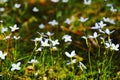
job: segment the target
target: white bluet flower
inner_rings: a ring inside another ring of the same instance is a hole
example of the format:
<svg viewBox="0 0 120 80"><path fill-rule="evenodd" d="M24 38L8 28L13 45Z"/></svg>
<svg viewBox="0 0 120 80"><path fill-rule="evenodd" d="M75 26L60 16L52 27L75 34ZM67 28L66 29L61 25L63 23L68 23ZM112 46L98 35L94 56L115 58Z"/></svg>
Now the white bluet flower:
<svg viewBox="0 0 120 80"><path fill-rule="evenodd" d="M61 38L66 42L71 42L72 40L70 35L65 35Z"/></svg>
<svg viewBox="0 0 120 80"><path fill-rule="evenodd" d="M102 22L104 21L101 21L98 23L101 29L102 28L107 25Z"/></svg>
<svg viewBox="0 0 120 80"><path fill-rule="evenodd" d="M53 21L50 21L47 23L53 26L59 25L57 24L59 23L55 20L51 20Z"/></svg>
<svg viewBox="0 0 120 80"><path fill-rule="evenodd" d="M3 20L0 20L0 23L3 23Z"/></svg>
<svg viewBox="0 0 120 80"><path fill-rule="evenodd" d="M117 8L116 10L112 5L110 8L110 11L115 12L117 12Z"/></svg>
<svg viewBox="0 0 120 80"><path fill-rule="evenodd" d="M112 50L119 51L119 50L118 47L119 49L119 44L114 45L116 44L112 44L110 49Z"/></svg>
<svg viewBox="0 0 120 80"><path fill-rule="evenodd" d="M39 52L37 51L42 51L42 48L40 47L35 51Z"/></svg>
<svg viewBox="0 0 120 80"><path fill-rule="evenodd" d="M40 24L38 27L41 29L44 29L45 27L45 25L44 24Z"/></svg>
<svg viewBox="0 0 120 80"><path fill-rule="evenodd" d="M51 36L55 34L48 31L46 34L49 36Z"/></svg>
<svg viewBox="0 0 120 80"><path fill-rule="evenodd" d="M44 47L49 47L51 45L47 42L50 40L46 39L44 40L46 41L41 40L40 43L41 41L41 46Z"/></svg>
<svg viewBox="0 0 120 80"><path fill-rule="evenodd" d="M42 37L38 37L34 39L31 40L37 42L42 40L44 38Z"/></svg>
<svg viewBox="0 0 120 80"><path fill-rule="evenodd" d="M20 36L14 36L12 37L16 40L20 39Z"/></svg>
<svg viewBox="0 0 120 80"><path fill-rule="evenodd" d="M4 60L6 55L8 54L6 53L2 53L4 52L0 51L0 57L3 61Z"/></svg>
<svg viewBox="0 0 120 80"><path fill-rule="evenodd" d="M36 7L33 7L32 11L34 12L38 12L40 10Z"/></svg>
<svg viewBox="0 0 120 80"><path fill-rule="evenodd" d="M2 39L5 40L10 39L12 35L11 32L9 35Z"/></svg>
<svg viewBox="0 0 120 80"><path fill-rule="evenodd" d="M75 51L74 49L71 53L65 52L65 55L70 58L77 56L76 55Z"/></svg>
<svg viewBox="0 0 120 80"><path fill-rule="evenodd" d="M34 64L38 63L38 59L37 61L34 57L34 59L32 59L29 61L27 62L30 63Z"/></svg>
<svg viewBox="0 0 120 80"><path fill-rule="evenodd" d="M21 68L20 66L21 62L17 62L19 63L15 64L16 63L12 64L12 66L11 71L18 70L22 69Z"/></svg>
<svg viewBox="0 0 120 80"><path fill-rule="evenodd" d="M67 62L67 66L68 65L76 63L76 59L74 59L70 62L71 61Z"/></svg>
<svg viewBox="0 0 120 80"><path fill-rule="evenodd" d="M16 23L14 26L10 26L11 31L13 32L19 29L19 26L18 28Z"/></svg>
<svg viewBox="0 0 120 80"><path fill-rule="evenodd" d="M106 4L106 6L110 7L114 5L112 4Z"/></svg>
<svg viewBox="0 0 120 80"><path fill-rule="evenodd" d="M52 2L56 3L60 1L58 0L51 0L51 2Z"/></svg>
<svg viewBox="0 0 120 80"><path fill-rule="evenodd" d="M14 6L16 8L20 8L21 6L21 4L15 3Z"/></svg>
<svg viewBox="0 0 120 80"><path fill-rule="evenodd" d="M5 8L1 7L0 10L0 12L4 12L5 10Z"/></svg>
<svg viewBox="0 0 120 80"><path fill-rule="evenodd" d="M86 5L90 5L92 1L93 0L84 0L84 4Z"/></svg>
<svg viewBox="0 0 120 80"><path fill-rule="evenodd" d="M83 68L86 69L88 68L81 62L79 62L79 66L82 71L83 71Z"/></svg>
<svg viewBox="0 0 120 80"><path fill-rule="evenodd" d="M96 25L90 28L93 29L100 29L101 28L99 24L97 23L94 24Z"/></svg>
<svg viewBox="0 0 120 80"><path fill-rule="evenodd" d="M63 3L67 3L69 0L62 0Z"/></svg>
<svg viewBox="0 0 120 80"><path fill-rule="evenodd" d="M114 20L112 20L109 18L107 18L103 17L104 22L108 22L112 24L115 24Z"/></svg>
<svg viewBox="0 0 120 80"><path fill-rule="evenodd" d="M85 22L89 19L88 18L80 17L79 21L81 22Z"/></svg>
<svg viewBox="0 0 120 80"><path fill-rule="evenodd" d="M116 30L111 31L107 28L105 31L105 33L109 35L111 34Z"/></svg>
<svg viewBox="0 0 120 80"><path fill-rule="evenodd" d="M6 28L2 27L1 32L2 33L9 31L8 30L8 28Z"/></svg>
<svg viewBox="0 0 120 80"><path fill-rule="evenodd" d="M70 25L72 21L70 21L72 20L68 18L63 22L65 23L69 25Z"/></svg>
<svg viewBox="0 0 120 80"><path fill-rule="evenodd" d="M51 39L52 45L53 46L55 46L60 44L58 41L58 39L54 41L52 40Z"/></svg>
<svg viewBox="0 0 120 80"><path fill-rule="evenodd" d="M97 34L97 32L95 32L94 31L93 36L89 35L88 38L96 38L101 34Z"/></svg>
<svg viewBox="0 0 120 80"><path fill-rule="evenodd" d="M0 3L4 3L8 1L9 0L0 0Z"/></svg>

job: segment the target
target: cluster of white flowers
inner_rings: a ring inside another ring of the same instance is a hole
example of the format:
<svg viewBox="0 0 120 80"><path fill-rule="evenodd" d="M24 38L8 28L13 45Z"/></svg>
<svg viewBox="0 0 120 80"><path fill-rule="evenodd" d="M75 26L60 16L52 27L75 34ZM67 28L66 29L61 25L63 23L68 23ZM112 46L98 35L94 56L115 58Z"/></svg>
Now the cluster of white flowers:
<svg viewBox="0 0 120 80"><path fill-rule="evenodd" d="M68 65L72 64L77 63L76 60L77 59L72 59L72 58L76 56L75 50L74 49L71 53L67 52L65 52L65 55L70 58L73 60L68 62L67 61L67 65ZM79 66L82 71L84 70L82 69L87 69L87 67L81 62L79 62Z"/></svg>

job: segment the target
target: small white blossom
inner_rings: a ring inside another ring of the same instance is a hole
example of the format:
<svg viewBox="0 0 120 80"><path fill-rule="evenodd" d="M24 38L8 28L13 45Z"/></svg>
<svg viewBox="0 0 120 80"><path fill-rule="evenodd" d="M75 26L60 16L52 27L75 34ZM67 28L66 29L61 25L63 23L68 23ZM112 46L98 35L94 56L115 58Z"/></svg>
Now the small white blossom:
<svg viewBox="0 0 120 80"><path fill-rule="evenodd" d="M106 6L110 7L114 5L112 4L106 4Z"/></svg>
<svg viewBox="0 0 120 80"><path fill-rule="evenodd" d="M3 20L0 20L0 23L3 23Z"/></svg>
<svg viewBox="0 0 120 80"><path fill-rule="evenodd" d="M45 27L45 25L44 24L40 24L38 27L41 29L44 29Z"/></svg>
<svg viewBox="0 0 120 80"><path fill-rule="evenodd" d="M5 10L5 8L1 7L0 10L0 12L4 12Z"/></svg>
<svg viewBox="0 0 120 80"><path fill-rule="evenodd" d="M83 68L86 69L88 68L81 62L79 62L79 66L82 71L83 71Z"/></svg>
<svg viewBox="0 0 120 80"><path fill-rule="evenodd" d="M61 38L64 39L65 42L71 42L72 40L70 35L65 35Z"/></svg>
<svg viewBox="0 0 120 80"><path fill-rule="evenodd" d="M20 8L21 6L21 4L15 3L14 7L16 8Z"/></svg>
<svg viewBox="0 0 120 80"><path fill-rule="evenodd" d="M58 0L51 0L51 2L52 2L56 3L60 1Z"/></svg>
<svg viewBox="0 0 120 80"><path fill-rule="evenodd" d="M0 0L0 3L4 3L8 1L9 0Z"/></svg>
<svg viewBox="0 0 120 80"><path fill-rule="evenodd" d="M58 41L58 39L54 41L52 40L51 39L52 45L53 46L55 46L60 44Z"/></svg>
<svg viewBox="0 0 120 80"><path fill-rule="evenodd" d="M104 21L101 21L98 23L101 28L102 28L107 25L102 22Z"/></svg>
<svg viewBox="0 0 120 80"><path fill-rule="evenodd" d="M20 36L14 36L12 37L16 40L20 39Z"/></svg>
<svg viewBox="0 0 120 80"><path fill-rule="evenodd" d="M67 63L67 65L68 65L76 63L76 59L71 60L73 61Z"/></svg>
<svg viewBox="0 0 120 80"><path fill-rule="evenodd" d="M55 34L48 31L46 34L49 36L51 36Z"/></svg>
<svg viewBox="0 0 120 80"><path fill-rule="evenodd" d="M40 10L36 7L33 7L32 11L34 12L38 12Z"/></svg>
<svg viewBox="0 0 120 80"><path fill-rule="evenodd" d="M74 49L71 53L65 52L65 55L70 58L77 56L76 55L75 51Z"/></svg>
<svg viewBox="0 0 120 80"><path fill-rule="evenodd" d="M63 3L67 3L69 0L62 0Z"/></svg>
<svg viewBox="0 0 120 80"><path fill-rule="evenodd" d="M30 59L32 60L28 61L28 63L32 63L35 64L39 62L35 59Z"/></svg>
<svg viewBox="0 0 120 80"><path fill-rule="evenodd" d="M2 33L9 31L8 30L8 28L6 28L2 27L1 32Z"/></svg>
<svg viewBox="0 0 120 80"><path fill-rule="evenodd" d="M42 48L40 47L35 51L39 52L37 51L42 51Z"/></svg>
<svg viewBox="0 0 120 80"><path fill-rule="evenodd" d="M93 0L84 0L84 4L86 5L90 5L92 1Z"/></svg>
<svg viewBox="0 0 120 80"><path fill-rule="evenodd" d="M46 39L44 40L46 41L41 40L41 46L44 47L49 47L51 45L47 42L50 40Z"/></svg>
<svg viewBox="0 0 120 80"><path fill-rule="evenodd" d="M103 17L104 22L108 22L112 24L115 24L114 20L112 20L109 18L107 18Z"/></svg>
<svg viewBox="0 0 120 80"><path fill-rule="evenodd" d="M69 25L70 25L72 21L70 21L72 20L68 18L63 22L65 23Z"/></svg>
<svg viewBox="0 0 120 80"><path fill-rule="evenodd" d="M8 54L6 53L2 53L4 52L0 51L0 57L3 61L4 60L6 55Z"/></svg>
<svg viewBox="0 0 120 80"><path fill-rule="evenodd" d="M40 41L44 38L42 37L37 38L39 37L36 38L31 41L36 41L34 42Z"/></svg>
<svg viewBox="0 0 120 80"><path fill-rule="evenodd" d="M21 62L17 62L19 63L15 64L16 63L12 64L12 66L11 71L18 70L22 69L21 68L20 66Z"/></svg>
<svg viewBox="0 0 120 80"><path fill-rule="evenodd" d="M80 17L79 21L81 22L85 22L89 19L88 18Z"/></svg>
<svg viewBox="0 0 120 80"><path fill-rule="evenodd" d="M90 28L93 29L100 29L101 28L99 24L97 23L94 24L96 25Z"/></svg>
<svg viewBox="0 0 120 80"><path fill-rule="evenodd" d="M110 49L113 50L118 51L119 50L118 47L119 49L119 44L114 45L116 44L112 44Z"/></svg>
<svg viewBox="0 0 120 80"><path fill-rule="evenodd" d="M19 29L19 26L18 28L16 23L14 26L10 26L11 31L13 32Z"/></svg>
<svg viewBox="0 0 120 80"><path fill-rule="evenodd" d="M5 40L10 39L12 34L10 34L7 36L2 40Z"/></svg>
<svg viewBox="0 0 120 80"><path fill-rule="evenodd" d="M59 25L57 24L59 23L55 20L51 20L53 21L50 21L47 23L53 26Z"/></svg>
<svg viewBox="0 0 120 80"><path fill-rule="evenodd" d="M113 9L115 8L112 6L110 7L110 11L115 12L117 12L117 9Z"/></svg>
<svg viewBox="0 0 120 80"><path fill-rule="evenodd" d="M89 35L88 38L96 38L101 34L97 34L97 32L94 32L93 36Z"/></svg>
<svg viewBox="0 0 120 80"><path fill-rule="evenodd" d="M83 36L80 38L87 39L87 37L85 36Z"/></svg>
<svg viewBox="0 0 120 80"><path fill-rule="evenodd" d="M109 35L111 34L116 30L111 31L107 28L105 31L105 33Z"/></svg>

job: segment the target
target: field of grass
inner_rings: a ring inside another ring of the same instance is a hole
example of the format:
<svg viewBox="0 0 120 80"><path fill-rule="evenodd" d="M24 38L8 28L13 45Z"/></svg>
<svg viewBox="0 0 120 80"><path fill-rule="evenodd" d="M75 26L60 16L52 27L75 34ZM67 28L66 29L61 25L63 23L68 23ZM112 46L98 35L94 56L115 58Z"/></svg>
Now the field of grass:
<svg viewBox="0 0 120 80"><path fill-rule="evenodd" d="M119 49L120 41L120 7L119 0L0 0L0 80L120 80L120 53Z"/></svg>

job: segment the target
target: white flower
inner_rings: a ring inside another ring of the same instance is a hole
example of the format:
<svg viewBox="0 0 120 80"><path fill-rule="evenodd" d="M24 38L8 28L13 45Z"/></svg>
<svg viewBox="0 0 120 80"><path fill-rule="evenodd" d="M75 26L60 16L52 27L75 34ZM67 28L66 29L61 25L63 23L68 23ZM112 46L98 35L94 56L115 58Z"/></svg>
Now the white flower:
<svg viewBox="0 0 120 80"><path fill-rule="evenodd" d="M107 18L103 17L104 22L108 22L112 24L115 24L114 20L110 20L110 18Z"/></svg>
<svg viewBox="0 0 120 80"><path fill-rule="evenodd" d="M2 33L9 31L8 30L8 28L6 28L2 27L1 32Z"/></svg>
<svg viewBox="0 0 120 80"><path fill-rule="evenodd" d="M110 49L113 50L118 51L119 50L118 47L119 49L119 44L114 45L116 44L112 44Z"/></svg>
<svg viewBox="0 0 120 80"><path fill-rule="evenodd" d="M105 31L105 33L109 35L111 34L116 30L111 31L107 28Z"/></svg>
<svg viewBox="0 0 120 80"><path fill-rule="evenodd" d="M71 53L65 52L65 55L70 58L77 56L76 55L75 51L74 49Z"/></svg>
<svg viewBox="0 0 120 80"><path fill-rule="evenodd" d="M41 39L41 46L44 47L49 47L51 45L47 42L50 40L46 39L44 40L46 41L42 41Z"/></svg>
<svg viewBox="0 0 120 80"><path fill-rule="evenodd" d="M101 29L102 28L107 25L102 22L104 21L101 21L98 23Z"/></svg>
<svg viewBox="0 0 120 80"><path fill-rule="evenodd" d="M3 23L3 20L0 20L0 23Z"/></svg>
<svg viewBox="0 0 120 80"><path fill-rule="evenodd" d="M101 34L97 34L97 32L94 32L93 36L89 35L88 38L96 38Z"/></svg>
<svg viewBox="0 0 120 80"><path fill-rule="evenodd" d="M46 34L49 36L51 36L55 34L48 31Z"/></svg>
<svg viewBox="0 0 120 80"><path fill-rule="evenodd" d="M86 69L88 68L81 62L79 62L79 66L82 71L83 71L83 68Z"/></svg>
<svg viewBox="0 0 120 80"><path fill-rule="evenodd" d="M89 19L88 18L80 17L79 21L81 22L85 22Z"/></svg>
<svg viewBox="0 0 120 80"><path fill-rule="evenodd" d="M93 0L84 0L84 4L86 5L90 5L92 1Z"/></svg>
<svg viewBox="0 0 120 80"><path fill-rule="evenodd" d="M115 12L117 12L117 9L113 9L115 8L112 6L110 7L110 11Z"/></svg>
<svg viewBox="0 0 120 80"><path fill-rule="evenodd" d="M40 47L35 51L39 52L37 51L42 51L42 48Z"/></svg>
<svg viewBox="0 0 120 80"><path fill-rule="evenodd" d="M101 28L99 24L97 23L94 24L96 25L90 28L93 29L100 29Z"/></svg>
<svg viewBox="0 0 120 80"><path fill-rule="evenodd" d="M40 10L36 7L33 7L32 11L34 12L38 12Z"/></svg>
<svg viewBox="0 0 120 80"><path fill-rule="evenodd" d="M28 61L28 63L32 63L35 64L39 62L35 59L30 59L32 60Z"/></svg>
<svg viewBox="0 0 120 80"><path fill-rule="evenodd" d="M13 27L11 25L10 28L12 32L13 32L19 29L19 26L18 28L16 23Z"/></svg>
<svg viewBox="0 0 120 80"><path fill-rule="evenodd" d="M51 41L53 46L59 45L60 43L59 44L58 39L54 41L52 39Z"/></svg>
<svg viewBox="0 0 120 80"><path fill-rule="evenodd" d="M59 23L55 20L51 20L53 21L50 21L47 23L53 26L59 25L57 24Z"/></svg>
<svg viewBox="0 0 120 80"><path fill-rule="evenodd" d="M61 38L64 39L65 42L71 42L72 40L70 35L65 35Z"/></svg>
<svg viewBox="0 0 120 80"><path fill-rule="evenodd" d="M2 40L5 40L10 39L12 34L11 33Z"/></svg>
<svg viewBox="0 0 120 80"><path fill-rule="evenodd" d="M3 61L4 60L6 55L8 54L6 53L2 53L4 52L0 51L0 57Z"/></svg>
<svg viewBox="0 0 120 80"><path fill-rule="evenodd" d="M45 25L44 24L40 24L38 27L41 29L44 29L45 27Z"/></svg>
<svg viewBox="0 0 120 80"><path fill-rule="evenodd" d="M0 0L0 3L3 3L9 1L7 0Z"/></svg>
<svg viewBox="0 0 120 80"><path fill-rule="evenodd" d="M110 7L114 5L112 4L106 4L106 6Z"/></svg>
<svg viewBox="0 0 120 80"><path fill-rule="evenodd" d="M16 8L20 8L21 6L21 4L15 3L14 7Z"/></svg>
<svg viewBox="0 0 120 80"><path fill-rule="evenodd" d="M36 38L31 41L33 41L38 42L36 41L40 41L44 38L42 37L38 37L40 38Z"/></svg>
<svg viewBox="0 0 120 80"><path fill-rule="evenodd" d="M85 36L83 36L80 38L87 39L87 37Z"/></svg>
<svg viewBox="0 0 120 80"><path fill-rule="evenodd" d="M76 63L76 59L71 60L73 61L67 63L67 65L68 65Z"/></svg>
<svg viewBox="0 0 120 80"><path fill-rule="evenodd" d="M0 12L6 11L4 10L6 9L2 7L1 9L0 7Z"/></svg>
<svg viewBox="0 0 120 80"><path fill-rule="evenodd" d="M19 63L15 64L16 63L12 64L12 66L11 71L18 70L22 69L21 68L20 66L21 62L17 62Z"/></svg>
<svg viewBox="0 0 120 80"><path fill-rule="evenodd" d="M20 36L14 36L12 37L16 40L20 39Z"/></svg>
<svg viewBox="0 0 120 80"><path fill-rule="evenodd" d="M62 0L63 3L67 3L69 0Z"/></svg>
<svg viewBox="0 0 120 80"><path fill-rule="evenodd" d="M60 1L58 0L51 0L51 2L52 2L56 3Z"/></svg>
<svg viewBox="0 0 120 80"><path fill-rule="evenodd" d="M63 22L65 23L69 25L70 25L72 21L68 18Z"/></svg>

